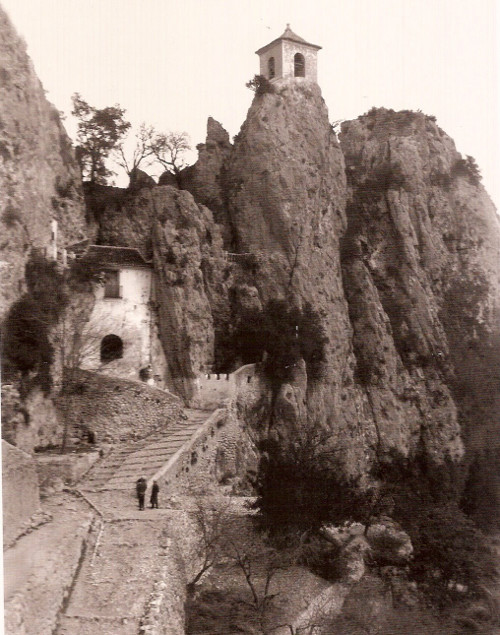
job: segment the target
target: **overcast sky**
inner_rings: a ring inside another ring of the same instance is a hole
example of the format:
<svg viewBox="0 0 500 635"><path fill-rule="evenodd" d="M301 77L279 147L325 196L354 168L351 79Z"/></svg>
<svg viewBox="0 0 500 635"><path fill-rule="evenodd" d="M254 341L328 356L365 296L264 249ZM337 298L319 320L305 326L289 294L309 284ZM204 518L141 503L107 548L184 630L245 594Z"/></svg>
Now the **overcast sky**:
<svg viewBox="0 0 500 635"><path fill-rule="evenodd" d="M207 116L213 116L234 136L243 122L253 94L244 85L258 70L258 59L254 52L280 35L288 22L296 33L312 43L320 45L318 78L332 121L354 118L375 106L422 111L437 116L438 124L455 140L458 151L475 157L483 174L484 184L499 207L500 185L497 175L500 154L499 15L499 0L221 0L0 0L28 46L28 51L50 99L60 110L70 114L72 93L79 92L92 106L103 107L118 103L127 110L127 118L136 126L143 120L162 130L187 131L194 146L205 140ZM75 134L70 115L65 123L70 134Z"/></svg>

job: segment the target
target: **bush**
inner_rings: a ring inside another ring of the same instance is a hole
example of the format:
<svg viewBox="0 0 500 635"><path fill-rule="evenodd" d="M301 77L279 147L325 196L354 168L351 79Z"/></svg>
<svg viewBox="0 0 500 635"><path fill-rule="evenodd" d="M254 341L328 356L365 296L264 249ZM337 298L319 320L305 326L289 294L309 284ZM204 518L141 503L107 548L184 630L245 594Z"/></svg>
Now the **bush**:
<svg viewBox="0 0 500 635"><path fill-rule="evenodd" d="M477 594L483 584L488 583L495 575L492 555L484 536L475 524L458 506L460 483L459 466L433 464L418 457L410 461L395 457L391 465L380 466L376 476L384 481L383 489L394 501L393 516L410 536L414 549L414 558L411 565L411 575L417 581L431 604L442 607L464 597L456 588L456 584L466 586L468 596Z"/></svg>
<svg viewBox="0 0 500 635"><path fill-rule="evenodd" d="M276 92L274 87L271 83L265 76L261 75L255 75L253 79L249 80L245 86L255 92L257 96L267 93L271 94Z"/></svg>
<svg viewBox="0 0 500 635"><path fill-rule="evenodd" d="M5 320L2 355L7 372L20 372L24 380L29 373L35 373L35 380L46 393L51 387L50 367L53 361L54 352L49 337L51 327L55 325L65 309L69 300L66 290L63 276L57 270L57 265L34 251L26 265L25 275L28 292L11 306Z"/></svg>
<svg viewBox="0 0 500 635"><path fill-rule="evenodd" d="M269 440L265 443L259 467L256 485L257 498L254 506L258 511L261 525L273 532L289 530L314 530L326 523L338 525L347 520L366 522L370 518L371 494L360 489L357 480L346 476L344 467L329 446L330 433L314 425L303 426L290 442L283 447Z"/></svg>
<svg viewBox="0 0 500 635"><path fill-rule="evenodd" d="M454 502L444 505L420 509L409 531L415 549L412 576L419 581L422 589L434 605L442 606L463 598L464 594L475 596L481 593L483 585L490 583L495 577L494 558L484 536L472 520L465 515ZM462 585L463 590L458 589L456 585Z"/></svg>
<svg viewBox="0 0 500 635"><path fill-rule="evenodd" d="M454 178L462 176L467 178L471 184L478 186L482 177L478 166L474 158L468 155L465 159L458 159L453 166L451 172L451 176Z"/></svg>

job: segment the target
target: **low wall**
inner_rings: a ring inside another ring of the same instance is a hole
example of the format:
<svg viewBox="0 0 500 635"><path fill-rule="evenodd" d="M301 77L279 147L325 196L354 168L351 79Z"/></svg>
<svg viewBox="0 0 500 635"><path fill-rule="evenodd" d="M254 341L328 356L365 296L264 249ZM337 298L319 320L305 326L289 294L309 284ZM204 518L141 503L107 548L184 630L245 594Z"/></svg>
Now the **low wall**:
<svg viewBox="0 0 500 635"><path fill-rule="evenodd" d="M40 509L38 478L35 461L30 455L2 440L2 484L3 506L3 544L8 545L19 535L32 515Z"/></svg>
<svg viewBox="0 0 500 635"><path fill-rule="evenodd" d="M224 403L233 398L235 394L235 381L234 374L207 374L194 379L194 384L193 395L190 401L191 407L206 410L213 410L224 405Z"/></svg>
<svg viewBox="0 0 500 635"><path fill-rule="evenodd" d="M36 455L36 461L40 490L42 494L46 494L56 491L62 490L65 485L75 485L96 461L99 457L98 450L75 454L56 455L52 454L48 455Z"/></svg>
<svg viewBox="0 0 500 635"><path fill-rule="evenodd" d="M190 489L194 490L206 488L209 481L216 483L216 473L215 469L217 450L222 437L228 434L229 414L228 409L217 409L198 430L188 442L182 446L160 470L148 482L149 486L153 480L157 480L160 486L160 490L167 495L177 492L184 492Z"/></svg>
<svg viewBox="0 0 500 635"><path fill-rule="evenodd" d="M111 377L88 371L79 371L71 384L69 393L61 394L57 400L57 406L62 416L66 418L75 432L86 427L94 432L97 443L140 439L175 422L178 418L182 408L182 402L178 397L169 392L146 384L142 382Z"/></svg>

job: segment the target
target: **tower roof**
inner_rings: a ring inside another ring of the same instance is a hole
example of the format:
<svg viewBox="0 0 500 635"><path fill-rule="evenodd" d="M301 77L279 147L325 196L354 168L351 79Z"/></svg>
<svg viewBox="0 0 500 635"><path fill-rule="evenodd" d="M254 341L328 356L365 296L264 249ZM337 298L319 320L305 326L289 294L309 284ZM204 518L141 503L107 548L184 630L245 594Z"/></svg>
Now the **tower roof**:
<svg viewBox="0 0 500 635"><path fill-rule="evenodd" d="M282 35L263 47L256 51L256 54L260 55L280 41L285 40L299 43L315 49L319 51L322 47L310 43L305 40L293 32L290 27L290 24L287 24L284 32Z"/></svg>

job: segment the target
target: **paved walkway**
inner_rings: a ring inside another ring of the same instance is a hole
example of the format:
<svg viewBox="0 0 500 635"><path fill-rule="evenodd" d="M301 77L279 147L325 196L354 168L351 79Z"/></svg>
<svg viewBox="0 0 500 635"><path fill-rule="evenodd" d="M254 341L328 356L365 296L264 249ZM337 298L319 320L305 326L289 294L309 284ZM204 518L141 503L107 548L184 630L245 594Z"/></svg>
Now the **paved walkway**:
<svg viewBox="0 0 500 635"><path fill-rule="evenodd" d="M68 603L59 619L55 635L93 635L98 632L107 635L138 635L147 605L154 593L155 583L162 578L167 559L174 558L167 546L169 542L165 532L173 513L182 513L180 506L166 499L165 492L160 491L160 509L138 510L134 484L139 476L149 479L178 452L213 412L185 408L180 421L164 432L157 432L142 440L115 449L96 465L78 486L79 494L95 509L98 520L88 541L85 555L75 580ZM171 634L182 632L176 628Z"/></svg>

